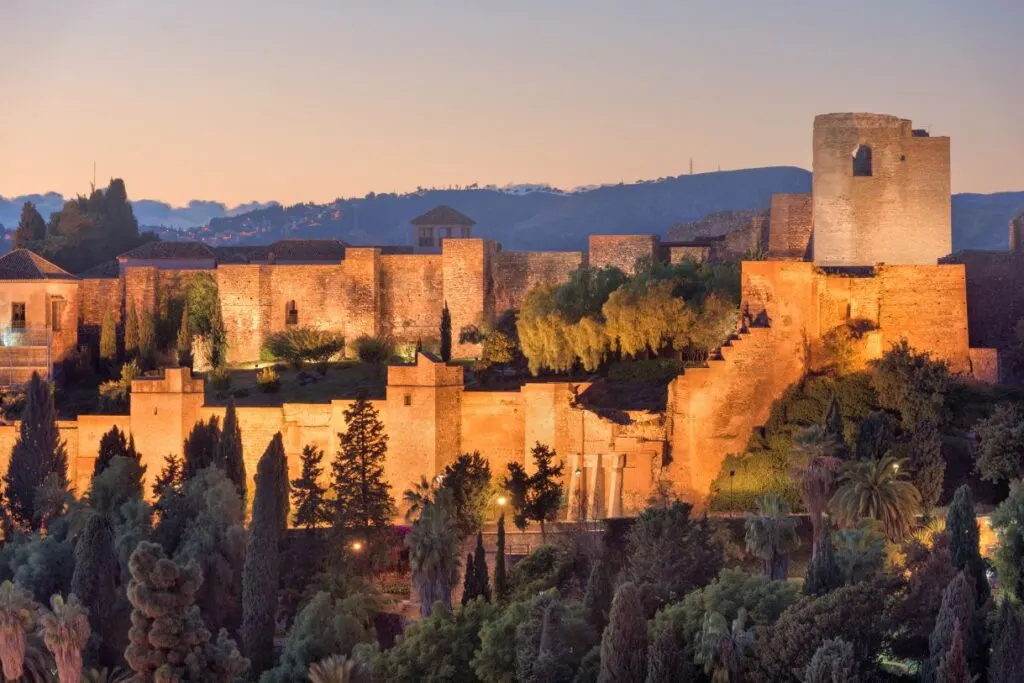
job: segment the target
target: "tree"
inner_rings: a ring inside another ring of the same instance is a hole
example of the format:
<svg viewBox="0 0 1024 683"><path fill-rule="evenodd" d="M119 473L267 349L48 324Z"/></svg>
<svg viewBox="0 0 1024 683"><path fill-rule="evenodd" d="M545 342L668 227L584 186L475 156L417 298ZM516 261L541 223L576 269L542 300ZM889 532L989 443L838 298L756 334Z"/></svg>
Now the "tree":
<svg viewBox="0 0 1024 683"><path fill-rule="evenodd" d="M130 559L131 580L126 592L133 608L129 644L125 651L125 660L141 682L199 680L220 683L229 683L248 669L248 661L241 657L234 643L222 628L216 641L212 641L210 632L206 629L198 608L192 603L203 579L198 564L180 565L167 558L159 545L144 541L137 546Z"/></svg>
<svg viewBox="0 0 1024 683"><path fill-rule="evenodd" d="M461 538L467 538L478 531L482 526L485 512L491 497L491 474L489 462L477 452L461 454L454 462L449 464L442 472L440 486L450 490L455 520Z"/></svg>
<svg viewBox="0 0 1024 683"><path fill-rule="evenodd" d="M501 512L497 524L497 545L495 561L494 586L494 597L496 602L502 602L505 598L507 594L507 585L505 555L505 536L504 511Z"/></svg>
<svg viewBox="0 0 1024 683"><path fill-rule="evenodd" d="M660 605L677 601L694 589L707 584L720 570L723 562L721 545L714 540L711 525L706 516L697 522L690 518L692 505L678 501L666 508L649 508L642 511L629 532L626 555L629 564L625 569L625 579L645 588L645 597L648 602L647 614L653 614Z"/></svg>
<svg viewBox="0 0 1024 683"><path fill-rule="evenodd" d="M874 518L883 524L886 534L892 540L900 540L909 534L915 523L915 518L920 509L921 501L919 492L909 480L904 462L888 456L878 460L868 461L852 461L845 464L841 473L839 486L829 505L841 524L849 525L864 517Z"/></svg>
<svg viewBox="0 0 1024 683"><path fill-rule="evenodd" d="M599 557L593 564L588 579L583 600L583 605L588 611L595 630L599 633L603 632L608 620L614 595L611 577L606 564Z"/></svg>
<svg viewBox="0 0 1024 683"><path fill-rule="evenodd" d="M850 585L871 579L883 570L886 559L885 539L878 529L878 523L870 518L861 519L855 526L839 530L834 534L835 560L842 583Z"/></svg>
<svg viewBox="0 0 1024 683"><path fill-rule="evenodd" d="M675 632L667 625L659 627L653 625L647 657L647 674L646 683L690 683L697 679L697 673L691 659L680 645Z"/></svg>
<svg viewBox="0 0 1024 683"><path fill-rule="evenodd" d="M962 630L956 626L953 631L951 644L949 650L944 654L936 676L937 683L970 683L974 680L968 669L968 663L965 655Z"/></svg>
<svg viewBox="0 0 1024 683"><path fill-rule="evenodd" d="M81 680L83 664L82 650L87 644L90 634L90 628L87 610L73 593L66 602L60 595L51 596L50 610L42 609L39 620L40 630L47 648L54 658L60 683L77 683Z"/></svg>
<svg viewBox="0 0 1024 683"><path fill-rule="evenodd" d="M556 455L555 451L537 442L531 451L535 466L535 472L528 476L522 466L517 463L510 463L508 467L509 473L502 486L509 491L514 514L513 520L518 528L525 529L530 521L538 521L541 527L542 538L546 543L546 532L545 523L554 519L562 500L562 489L559 481L564 471L564 463L560 460L557 465L553 464Z"/></svg>
<svg viewBox="0 0 1024 683"><path fill-rule="evenodd" d="M339 434L341 448L332 464L332 488L335 494L334 521L336 530L343 534L360 534L368 536L373 532L378 533L387 527L394 514L394 508L390 493L390 487L384 477L384 463L386 456L388 439L377 411L365 398L360 398L344 412L347 428L346 432Z"/></svg>
<svg viewBox="0 0 1024 683"><path fill-rule="evenodd" d="M860 679L857 670L853 646L848 642L839 638L835 638L824 641L815 652L804 675L804 683L858 683Z"/></svg>
<svg viewBox="0 0 1024 683"><path fill-rule="evenodd" d="M988 683L1014 683L1024 680L1024 660L1019 656L1024 649L1024 617L1021 613L1021 607L1009 600L1001 600L992 625L990 639L992 645L987 674Z"/></svg>
<svg viewBox="0 0 1024 683"><path fill-rule="evenodd" d="M29 592L6 579L0 587L0 663L5 680L19 680L24 672L24 668L28 634L33 631L38 606Z"/></svg>
<svg viewBox="0 0 1024 683"><path fill-rule="evenodd" d="M834 437L812 427L803 433L802 440L798 441L800 449L810 453L811 457L805 466L797 468L794 474L800 486L801 495L809 514L812 527L812 559L817 555L823 534L822 522L826 508L834 490L836 475L841 463L839 458L827 454L828 445L834 441Z"/></svg>
<svg viewBox="0 0 1024 683"><path fill-rule="evenodd" d="M1024 600L1024 483L1018 480L1011 483L1009 495L994 512L990 521L998 540L993 559L999 578L1001 588L1019 601Z"/></svg>
<svg viewBox="0 0 1024 683"><path fill-rule="evenodd" d="M482 536L482 532L477 532L477 542L475 550L475 569L477 594L483 597L486 602L491 602L491 592L485 551Z"/></svg>
<svg viewBox="0 0 1024 683"><path fill-rule="evenodd" d="M184 481L183 459L179 456L173 454L165 455L163 468L154 481L153 488L153 494L155 498L160 499L171 493L176 493L180 495Z"/></svg>
<svg viewBox="0 0 1024 683"><path fill-rule="evenodd" d="M215 448L214 463L223 469L228 478L236 485L243 508L243 517L245 512L247 496L247 478L243 454L243 443L234 400L232 397L228 403L221 432Z"/></svg>
<svg viewBox="0 0 1024 683"><path fill-rule="evenodd" d="M905 555L903 570L907 577L906 586L890 607L891 621L899 627L892 633L891 646L894 655L903 659L925 660L929 655L929 639L935 624L935 618L940 608L946 586L950 583L957 573L950 563L947 534L943 531L932 534L919 534L906 543L901 550Z"/></svg>
<svg viewBox="0 0 1024 683"><path fill-rule="evenodd" d="M193 427L183 445L184 456L182 470L184 479L188 480L194 477L202 470L216 463L221 435L218 416L211 416L208 422L198 421Z"/></svg>
<svg viewBox="0 0 1024 683"><path fill-rule="evenodd" d="M844 583L842 576L836 561L834 545L832 541L833 533L826 526L818 553L814 555L808 567L802 591L807 595L821 596L840 586Z"/></svg>
<svg viewBox="0 0 1024 683"><path fill-rule="evenodd" d="M961 645L968 660L974 659L980 649L975 636L974 614L975 610L975 600L971 585L963 571L960 571L945 589L941 605L935 620L935 625L929 640L929 657L922 668L923 680L927 682L936 681L940 667L953 646L955 632L959 632L962 639Z"/></svg>
<svg viewBox="0 0 1024 683"><path fill-rule="evenodd" d="M115 645L118 635L113 629L113 611L117 598L116 581L120 574L112 530L109 522L102 515L94 514L89 516L84 529L75 547L75 567L71 582L71 593L78 597L87 611L89 623L93 637L90 649L94 652L94 656L102 665L112 667L118 664L120 657Z"/></svg>
<svg viewBox="0 0 1024 683"><path fill-rule="evenodd" d="M139 357L140 353L140 322L134 299L131 299L124 325L124 348L126 356L130 359Z"/></svg>
<svg viewBox="0 0 1024 683"><path fill-rule="evenodd" d="M57 486L64 490L67 486L67 458L64 441L60 437L56 422L57 416L51 387L34 371L26 390L25 407L23 411L17 439L12 449L8 469L4 477L5 497L12 519L23 528L39 529L42 522L36 496L37 490L52 475Z"/></svg>
<svg viewBox="0 0 1024 683"><path fill-rule="evenodd" d="M1022 457L1024 459L1024 411L1018 403L999 403L994 408L991 415L977 422L973 430L979 442L975 457L975 469L982 479L995 483L1020 477Z"/></svg>
<svg viewBox="0 0 1024 683"><path fill-rule="evenodd" d="M952 380L946 363L932 359L929 353L917 353L904 339L891 347L879 360L873 362L872 384L878 395L879 405L883 408L900 414L902 428L909 430L926 421L941 425L947 418L947 396L952 386Z"/></svg>
<svg viewBox="0 0 1024 683"><path fill-rule="evenodd" d="M100 344L99 349L100 359L110 368L114 366L116 362L118 354L117 341L117 329L113 309L107 308L103 318L100 333Z"/></svg>
<svg viewBox="0 0 1024 683"><path fill-rule="evenodd" d="M427 505L407 536L406 543L410 550L409 559L413 580L420 602L421 617L428 617L437 602L445 609L451 611L451 595L458 573L458 536L453 526L447 496L443 495L439 500Z"/></svg>
<svg viewBox="0 0 1024 683"><path fill-rule="evenodd" d="M680 351L690 343L697 313L684 300L674 294L675 283L668 281L656 282L650 281L632 283L620 287L610 294L601 311L606 323L604 333L611 342L611 348L633 358L642 354L659 354L666 346ZM583 318L580 322L591 319Z"/></svg>
<svg viewBox="0 0 1024 683"><path fill-rule="evenodd" d="M859 460L876 460L884 456L891 446L893 438L893 429L889 415L883 409L873 412L859 423L857 430L855 449L855 457Z"/></svg>
<svg viewBox="0 0 1024 683"><path fill-rule="evenodd" d="M241 632L243 648L251 663L253 671L260 672L268 668L272 659L280 565L281 517L287 516L288 500L286 495L282 495L282 479L287 480L287 463L280 431L273 438L258 463L253 513L243 573L243 618Z"/></svg>
<svg viewBox="0 0 1024 683"><path fill-rule="evenodd" d="M93 478L101 473L109 464L114 457L119 456L129 458L139 462L141 459L135 448L133 437L129 438L115 425L101 437L97 458L94 464Z"/></svg>
<svg viewBox="0 0 1024 683"><path fill-rule="evenodd" d="M636 586L629 581L619 587L614 597L609 615L608 627L604 630L601 642L601 658L600 683L626 683L642 681L646 679L647 626L641 599Z"/></svg>
<svg viewBox="0 0 1024 683"><path fill-rule="evenodd" d="M153 310L144 309L139 317L138 324L138 354L144 366L151 366L154 361L156 349L156 326L154 314Z"/></svg>
<svg viewBox="0 0 1024 683"><path fill-rule="evenodd" d="M192 333L190 328L189 313L187 302L182 311L181 321L179 327L176 338L176 354L177 362L180 367L192 367L194 360L192 345Z"/></svg>
<svg viewBox="0 0 1024 683"><path fill-rule="evenodd" d="M19 222L14 232L14 249L24 248L30 243L44 240L46 236L46 223L34 204L26 201L23 205Z"/></svg>
<svg viewBox="0 0 1024 683"><path fill-rule="evenodd" d="M445 300L441 315L440 326L440 352L441 360L446 363L451 360L452 344L452 322L450 312L446 301Z"/></svg>
<svg viewBox="0 0 1024 683"><path fill-rule="evenodd" d="M942 492L945 472L945 459L942 452L942 443L937 426L933 422L925 421L914 430L909 441L909 455L907 463L911 481L920 494L922 512L928 512L937 504Z"/></svg>
<svg viewBox="0 0 1024 683"><path fill-rule="evenodd" d="M747 550L761 559L764 575L773 580L787 580L790 553L800 545L796 529L797 520L790 516L789 505L777 494L766 494L756 499L757 511L755 515L747 519L745 539Z"/></svg>
<svg viewBox="0 0 1024 683"><path fill-rule="evenodd" d="M301 455L302 469L299 477L291 482L292 505L294 510L294 525L309 530L317 528L329 522L331 518L328 502L326 498L326 487L320 483L323 472L321 465L324 455L324 451L306 444Z"/></svg>
<svg viewBox="0 0 1024 683"><path fill-rule="evenodd" d="M746 609L740 608L737 616L730 625L720 613L706 613L696 654L696 662L704 665L705 673L711 676L712 681L724 683L738 680L744 656L754 642L754 630L746 628L747 614Z"/></svg>
<svg viewBox="0 0 1024 683"><path fill-rule="evenodd" d="M960 486L955 493L947 512L946 524L951 562L954 568L965 572L972 584L972 588L979 606L987 602L990 592L986 572L986 566L980 551L980 534L974 506L969 488L966 484Z"/></svg>
<svg viewBox="0 0 1024 683"><path fill-rule="evenodd" d="M824 426L828 434L837 441L845 445L844 428L843 416L840 403L837 396L833 394L829 403L825 418Z"/></svg>
<svg viewBox="0 0 1024 683"><path fill-rule="evenodd" d="M473 553L467 553L464 575L463 592L461 604L465 605L473 600L480 594L478 589L477 578Z"/></svg>

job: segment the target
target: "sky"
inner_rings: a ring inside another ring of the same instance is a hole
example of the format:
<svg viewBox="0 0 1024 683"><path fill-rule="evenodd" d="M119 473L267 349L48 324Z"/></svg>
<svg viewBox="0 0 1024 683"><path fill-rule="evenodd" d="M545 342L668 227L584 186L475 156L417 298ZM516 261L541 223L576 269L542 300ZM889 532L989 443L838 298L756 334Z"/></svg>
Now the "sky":
<svg viewBox="0 0 1024 683"><path fill-rule="evenodd" d="M813 116L822 112L861 111L895 114L952 139L953 192L1024 190L1024 0L534 0L297 0L74 0L0 0L0 196L53 190L69 195L87 191L96 165L97 180L124 177L131 198L159 199L179 205L193 199L300 202L449 185L543 182L562 187L655 178L695 171L779 165L810 167Z"/></svg>

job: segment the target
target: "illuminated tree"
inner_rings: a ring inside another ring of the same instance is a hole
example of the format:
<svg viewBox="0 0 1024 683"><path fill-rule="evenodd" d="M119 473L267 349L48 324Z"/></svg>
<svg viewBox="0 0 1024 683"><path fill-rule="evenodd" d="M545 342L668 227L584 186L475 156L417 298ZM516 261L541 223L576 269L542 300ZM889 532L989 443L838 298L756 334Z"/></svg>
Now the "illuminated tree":
<svg viewBox="0 0 1024 683"><path fill-rule="evenodd" d="M913 527L921 504L920 494L908 478L905 466L901 470L902 461L886 456L878 460L846 462L841 472L839 486L830 503L830 507L841 524L849 525L864 517L874 518L883 524L886 534L891 540L899 540L907 536Z"/></svg>
<svg viewBox="0 0 1024 683"><path fill-rule="evenodd" d="M124 326L124 346L125 354L130 358L138 358L140 350L140 322L134 299L132 299L129 304Z"/></svg>
<svg viewBox="0 0 1024 683"><path fill-rule="evenodd" d="M299 478L291 481L291 492L295 526L307 529L314 529L330 521L331 517L329 506L326 496L326 487L320 483L323 472L321 465L324 455L324 451L306 444L301 455L302 468Z"/></svg>
<svg viewBox="0 0 1024 683"><path fill-rule="evenodd" d="M117 328L112 308L107 308L104 315L100 332L100 344L99 349L100 359L109 367L113 367L117 359L118 354L117 341Z"/></svg>

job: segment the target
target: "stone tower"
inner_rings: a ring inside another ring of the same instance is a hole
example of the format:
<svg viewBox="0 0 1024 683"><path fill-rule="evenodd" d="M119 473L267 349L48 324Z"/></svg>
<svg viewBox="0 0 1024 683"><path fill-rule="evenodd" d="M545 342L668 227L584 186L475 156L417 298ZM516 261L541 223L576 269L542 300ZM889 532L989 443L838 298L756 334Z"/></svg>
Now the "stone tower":
<svg viewBox="0 0 1024 683"><path fill-rule="evenodd" d="M930 137L926 131L913 129L911 121L887 115L855 113L817 115L813 125L813 257L816 264L824 266L873 266L879 264L933 265L951 252L950 147L949 137Z"/></svg>

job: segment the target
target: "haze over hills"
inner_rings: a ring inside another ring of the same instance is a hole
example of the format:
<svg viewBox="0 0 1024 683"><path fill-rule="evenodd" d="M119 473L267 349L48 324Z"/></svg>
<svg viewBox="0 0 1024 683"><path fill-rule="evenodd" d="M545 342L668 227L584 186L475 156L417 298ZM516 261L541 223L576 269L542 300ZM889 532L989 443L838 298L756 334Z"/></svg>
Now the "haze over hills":
<svg viewBox="0 0 1024 683"><path fill-rule="evenodd" d="M245 204L231 208L219 202L194 200L184 207L173 207L161 201L141 200L131 202L141 227L156 230L162 239L199 239L211 244L236 245L267 243L286 237L336 237L353 244L400 245L409 243L409 220L439 204L448 204L476 220L475 235L498 239L507 249L583 249L588 234L649 233L664 235L673 224L700 220L710 212L767 208L774 192L803 193L811 190L811 173L797 167L768 167L662 178L657 180L563 191L546 185L519 185L502 188L472 186L456 189L433 189L404 194L374 194L322 204L299 204L287 208L275 202ZM1002 249L1007 247L1007 223L1024 208L1024 191L989 194L955 194L952 201L954 249ZM45 218L62 206L63 196L53 193L0 199L0 225L13 230L25 201L33 201Z"/></svg>

